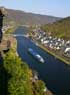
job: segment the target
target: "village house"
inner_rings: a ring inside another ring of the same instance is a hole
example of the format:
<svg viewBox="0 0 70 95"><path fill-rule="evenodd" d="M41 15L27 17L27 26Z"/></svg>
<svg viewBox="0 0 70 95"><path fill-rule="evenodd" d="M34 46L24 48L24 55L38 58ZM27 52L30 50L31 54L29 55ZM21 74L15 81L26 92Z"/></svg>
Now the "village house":
<svg viewBox="0 0 70 95"><path fill-rule="evenodd" d="M70 55L70 40L66 41L60 38L56 38L55 36L55 38L50 35L47 34L39 28L35 30L34 30L36 37L35 35L35 39L41 42L41 44L42 44L46 47L50 49L59 50L61 50L64 54L65 52L65 55L69 57Z"/></svg>
<svg viewBox="0 0 70 95"><path fill-rule="evenodd" d="M64 54L68 57L70 57L70 47L68 48L66 48L64 52Z"/></svg>

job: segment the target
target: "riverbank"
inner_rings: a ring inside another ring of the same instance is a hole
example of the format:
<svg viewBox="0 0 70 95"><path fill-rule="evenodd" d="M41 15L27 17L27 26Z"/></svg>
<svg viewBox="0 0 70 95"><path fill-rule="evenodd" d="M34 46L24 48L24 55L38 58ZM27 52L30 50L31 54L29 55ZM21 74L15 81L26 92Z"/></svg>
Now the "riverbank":
<svg viewBox="0 0 70 95"><path fill-rule="evenodd" d="M56 51L54 52L52 50L50 50L46 47L42 45L40 42L37 41L38 45L41 49L45 50L47 52L56 58L62 61L62 62L64 62L65 64L70 65L70 60L68 61L68 60L66 60L66 57L64 57L63 55L58 55L58 53L59 51L58 51L57 54L55 53ZM36 42L36 40L34 39L33 35L30 35L30 38ZM64 59L65 58L65 59Z"/></svg>
<svg viewBox="0 0 70 95"><path fill-rule="evenodd" d="M10 56L10 54L12 55L14 55L14 58L16 58L17 56L16 56L18 53L16 54L16 50L17 50L17 41L16 38L14 38L13 36L8 36L8 35L5 36L6 37L6 39L10 40L11 43L11 48L10 49L11 49L11 51L9 55ZM46 92L45 92L45 95L53 95L51 91L48 90L46 87ZM31 85L33 87L35 93L37 93L35 88L34 88L34 85L32 85L32 82L31 82ZM40 80L38 80L34 83L37 84L37 81L39 81L40 82ZM20 58L20 56L18 56L18 60ZM33 72L30 68L31 72ZM27 63L25 63L27 65ZM32 75L33 73L31 73ZM39 89L40 89L40 86ZM19 61L18 61L19 62ZM23 62L24 62L24 61ZM31 80L30 80L31 81ZM45 89L44 89L45 90Z"/></svg>
<svg viewBox="0 0 70 95"><path fill-rule="evenodd" d="M53 56L58 59L69 65L70 65L70 63L61 57L57 55L51 51L49 50L41 44L40 45L40 42L38 46Z"/></svg>

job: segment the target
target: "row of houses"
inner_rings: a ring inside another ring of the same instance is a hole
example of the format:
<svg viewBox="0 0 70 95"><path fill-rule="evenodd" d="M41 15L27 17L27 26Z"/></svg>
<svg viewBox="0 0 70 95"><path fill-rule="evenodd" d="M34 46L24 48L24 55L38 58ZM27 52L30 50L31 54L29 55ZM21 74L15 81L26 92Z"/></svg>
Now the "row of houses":
<svg viewBox="0 0 70 95"><path fill-rule="evenodd" d="M64 39L58 38L55 37L55 38L50 35L47 34L39 28L40 29L35 29L33 30L34 38L39 41L42 43L40 44L42 44L49 49L50 49L54 50L52 49L57 50L61 50L64 54L65 56L70 57L70 40L66 41Z"/></svg>

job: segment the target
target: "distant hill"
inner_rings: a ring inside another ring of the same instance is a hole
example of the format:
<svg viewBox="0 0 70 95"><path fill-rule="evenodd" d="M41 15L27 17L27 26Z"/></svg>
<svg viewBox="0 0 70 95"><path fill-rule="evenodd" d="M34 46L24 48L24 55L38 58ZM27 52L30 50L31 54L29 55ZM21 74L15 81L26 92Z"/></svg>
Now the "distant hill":
<svg viewBox="0 0 70 95"><path fill-rule="evenodd" d="M69 39L70 41L70 17L66 17L68 18L65 18L56 22L55 22L52 24L50 24L42 26L42 29L48 33L51 33L52 36L54 36L66 39L67 41Z"/></svg>
<svg viewBox="0 0 70 95"><path fill-rule="evenodd" d="M5 9L7 13L6 19L9 21L11 21L11 20L16 22L20 24L33 25L41 25L55 22L56 21L61 19L62 18L50 16L37 14L29 13L22 11L17 10L7 9L5 7Z"/></svg>

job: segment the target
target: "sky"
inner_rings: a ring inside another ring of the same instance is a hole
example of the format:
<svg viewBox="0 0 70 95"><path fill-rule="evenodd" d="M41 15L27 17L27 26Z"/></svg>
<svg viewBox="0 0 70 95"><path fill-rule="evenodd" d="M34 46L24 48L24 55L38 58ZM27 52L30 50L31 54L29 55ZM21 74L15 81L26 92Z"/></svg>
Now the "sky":
<svg viewBox="0 0 70 95"><path fill-rule="evenodd" d="M60 17L65 17L70 16L70 0L0 0L0 6L3 6L7 8L19 10L22 10L26 12L30 12L40 14L50 15Z"/></svg>

